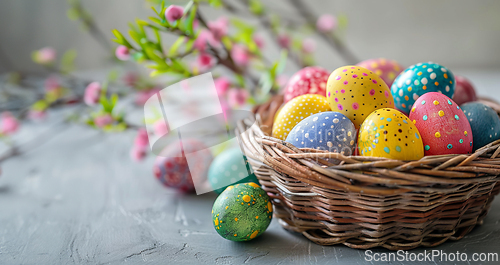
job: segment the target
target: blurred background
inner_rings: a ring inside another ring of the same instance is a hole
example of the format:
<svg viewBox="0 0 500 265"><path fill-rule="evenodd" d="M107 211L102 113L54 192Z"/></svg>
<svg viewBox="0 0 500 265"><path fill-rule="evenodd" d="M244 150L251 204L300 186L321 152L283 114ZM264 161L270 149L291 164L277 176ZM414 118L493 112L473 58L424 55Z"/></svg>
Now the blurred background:
<svg viewBox="0 0 500 265"><path fill-rule="evenodd" d="M413 1L409 0L393 1L389 0L369 1L360 1L344 0L330 1L310 0L308 5L319 15L326 13L347 18L347 29L343 37L346 44L360 60L381 57L394 59L406 66L417 62L432 60L453 69L476 68L474 69L500 68L500 15L500 0L471 1L467 0L445 0L439 1L429 0ZM51 46L61 51L73 48L77 50L79 55L76 61L77 68L82 70L103 68L109 65L108 54L95 40L79 29L79 24L68 20L67 14L68 4L63 0L1 0L0 5L0 49L2 53L0 60L0 72L15 70L29 72L39 72L43 70L31 62L31 52L42 47ZM136 0L86 0L82 3L90 12L107 39L112 39L111 29L126 30L128 22L137 17L144 19L153 14L148 2ZM341 58L318 38L316 57L317 64L332 70L344 64ZM289 5L289 0L265 1L265 8L290 18L301 20L294 8ZM221 10L201 7L208 18L215 18L221 14ZM254 18L242 16L241 18L254 24L258 23ZM264 51L272 56L277 50L269 47ZM188 1L169 1L181 5ZM262 34L268 44L270 35Z"/></svg>

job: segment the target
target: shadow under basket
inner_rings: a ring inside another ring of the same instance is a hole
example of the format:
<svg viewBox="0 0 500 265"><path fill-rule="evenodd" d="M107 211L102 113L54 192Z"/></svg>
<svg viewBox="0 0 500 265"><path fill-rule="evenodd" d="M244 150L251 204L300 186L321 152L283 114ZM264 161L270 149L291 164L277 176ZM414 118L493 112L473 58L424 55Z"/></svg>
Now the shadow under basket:
<svg viewBox="0 0 500 265"><path fill-rule="evenodd" d="M362 249L382 247L392 250L406 250L421 246L432 247L439 245L449 239L458 240L462 238L484 219L495 196L500 191L500 140L489 144L470 155L457 155L427 156L418 161L403 161L383 158L356 156L344 156L340 154L304 148L299 149L289 143L266 135L261 129L261 124L268 124L274 113L259 113L254 117L240 121L237 130L240 144L263 188L271 198L274 205L275 215L285 229L298 232L317 244L324 245L343 244L351 248ZM332 164L323 159L329 157L339 160L338 164Z"/></svg>

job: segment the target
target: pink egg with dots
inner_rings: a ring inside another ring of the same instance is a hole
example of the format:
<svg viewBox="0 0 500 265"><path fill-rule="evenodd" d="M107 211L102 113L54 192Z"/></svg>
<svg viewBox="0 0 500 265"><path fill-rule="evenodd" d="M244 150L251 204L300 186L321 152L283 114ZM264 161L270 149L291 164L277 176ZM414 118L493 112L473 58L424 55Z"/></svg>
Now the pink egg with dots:
<svg viewBox="0 0 500 265"><path fill-rule="evenodd" d="M389 60L384 58L379 58L377 59L371 59L363 61L357 64L357 66L360 66L370 70L380 77L390 88L395 79L404 68L397 62L393 60Z"/></svg>
<svg viewBox="0 0 500 265"><path fill-rule="evenodd" d="M421 135L424 146L424 153L426 156L431 155L457 154L468 154L472 152L473 148L473 139L471 127L465 115L457 104L451 99L443 94L436 92L430 92L421 96L417 99L410 112L409 117L411 121L415 124Z"/></svg>
<svg viewBox="0 0 500 265"><path fill-rule="evenodd" d="M454 94L452 98L458 105L461 105L468 102L476 101L477 99L476 92L474 87L470 81L464 77L455 75L455 79L456 83L455 86L455 90Z"/></svg>
<svg viewBox="0 0 500 265"><path fill-rule="evenodd" d="M284 101L285 103L291 100L296 97L306 94L316 94L326 96L326 84L330 73L323 68L314 66L316 67L306 67L302 69L293 75L290 79L287 85L284 89Z"/></svg>

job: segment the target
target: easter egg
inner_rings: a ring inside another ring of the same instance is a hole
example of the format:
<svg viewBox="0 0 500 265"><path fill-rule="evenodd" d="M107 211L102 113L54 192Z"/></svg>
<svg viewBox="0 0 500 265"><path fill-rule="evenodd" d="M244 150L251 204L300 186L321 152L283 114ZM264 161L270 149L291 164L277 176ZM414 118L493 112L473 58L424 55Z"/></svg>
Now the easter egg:
<svg viewBox="0 0 500 265"><path fill-rule="evenodd" d="M500 119L496 111L482 103L476 102L470 102L460 106L464 114L470 125L472 133L473 139L473 151L474 151L484 146L493 141L500 139Z"/></svg>
<svg viewBox="0 0 500 265"><path fill-rule="evenodd" d="M308 94L299 96L286 103L280 111L275 120L272 131L272 136L281 140L285 140L288 135L293 128L297 124L304 119L309 116L320 112L329 111L330 109L328 102L324 96L313 94Z"/></svg>
<svg viewBox="0 0 500 265"><path fill-rule="evenodd" d="M404 68L397 62L394 60L388 60L384 58L380 58L376 59L371 59L363 61L355 65L368 69L373 72L377 75L381 77L384 82L390 87L397 76L401 73Z"/></svg>
<svg viewBox="0 0 500 265"><path fill-rule="evenodd" d="M318 113L308 117L296 125L287 137L286 141L299 148L312 148L322 150L326 150L330 152L340 153L347 156L352 155L356 140L356 130L353 123L344 115L340 113L328 111L326 112Z"/></svg>
<svg viewBox="0 0 500 265"><path fill-rule="evenodd" d="M336 69L330 76L327 83L327 98L332 111L343 113L348 118L352 121L357 129L368 115L375 110L382 108L393 108L394 104L390 89L382 79L371 71L365 68L357 66L347 66Z"/></svg>
<svg viewBox="0 0 500 265"><path fill-rule="evenodd" d="M237 184L233 186L229 186L219 195L214 204L212 210L212 218L215 229L219 235L226 239L234 241L247 241L255 238L264 233L271 221L273 213L273 207L269 197L263 189L258 185L250 181L249 183Z"/></svg>
<svg viewBox="0 0 500 265"><path fill-rule="evenodd" d="M421 133L424 145L425 155L464 154L471 153L473 146L473 134L469 123L466 117L458 105L448 97L438 92L431 92L425 94L418 98L410 112L409 117Z"/></svg>
<svg viewBox="0 0 500 265"><path fill-rule="evenodd" d="M284 89L284 102L287 102L298 96L306 94L316 94L324 96L326 95L326 83L328 79L329 75L328 71L320 67L305 67L293 75Z"/></svg>
<svg viewBox="0 0 500 265"><path fill-rule="evenodd" d="M418 129L403 113L395 109L389 108L383 108L372 112L364 121L359 130L358 145L359 150L362 156L383 157L401 160L419 160L424 156L424 152L422 138Z"/></svg>
<svg viewBox="0 0 500 265"><path fill-rule="evenodd" d="M474 87L470 81L464 77L460 76L455 76L455 82L456 82L454 95L453 95L452 99L460 106L465 103L475 101L477 100L476 92Z"/></svg>
<svg viewBox="0 0 500 265"><path fill-rule="evenodd" d="M415 101L424 94L430 92L439 92L451 98L453 96L455 88L455 79L453 73L445 67L435 63L430 62L428 63L420 63L409 67L402 72L395 80L391 87L391 92L394 98L396 107L406 114L408 114Z"/></svg>
<svg viewBox="0 0 500 265"><path fill-rule="evenodd" d="M206 179L207 173L206 173L212 161L213 157L210 151L204 147L203 143L195 139L182 139L182 147L181 149L179 142L175 142L166 147L155 160L153 170L155 176L164 186L174 188L186 192L193 192L195 189L191 173L198 178L196 179L201 181ZM188 166L188 162L184 154L186 153L190 153L189 160L190 167Z"/></svg>
<svg viewBox="0 0 500 265"><path fill-rule="evenodd" d="M247 166L250 170L250 166L245 157L239 148L232 148L224 151L215 157L208 170L208 180L212 187L217 193L221 193L227 186L239 183L253 182L258 184L259 183L255 175L247 170Z"/></svg>

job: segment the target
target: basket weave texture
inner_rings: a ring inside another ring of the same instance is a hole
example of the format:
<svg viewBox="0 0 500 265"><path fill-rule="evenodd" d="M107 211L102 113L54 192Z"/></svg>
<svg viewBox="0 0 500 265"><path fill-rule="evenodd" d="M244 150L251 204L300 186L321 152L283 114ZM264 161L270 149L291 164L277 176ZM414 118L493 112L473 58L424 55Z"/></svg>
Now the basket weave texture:
<svg viewBox="0 0 500 265"><path fill-rule="evenodd" d="M456 240L461 239L483 220L491 205L493 198L500 190L500 140L489 144L470 155L427 156L418 161L403 161L383 158L356 156L346 156L336 153L304 148L299 149L284 141L268 136L274 114L283 100L276 96L272 101L255 109L256 116L240 121L237 132L241 146L262 186L272 199L275 209L275 215L285 229L301 233L310 240L321 245L343 244L352 248L364 249L382 247L392 250L405 250L421 246L434 247L449 239ZM484 101L489 105L499 112L500 106L490 101ZM332 164L323 158L335 158L339 163Z"/></svg>

